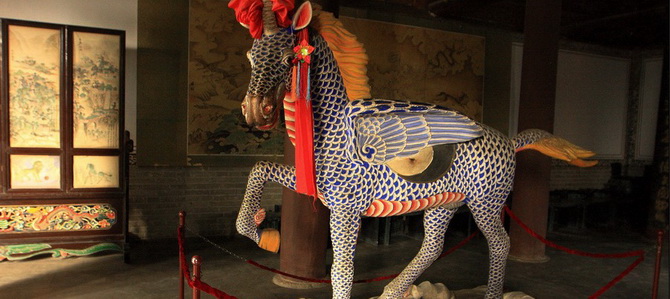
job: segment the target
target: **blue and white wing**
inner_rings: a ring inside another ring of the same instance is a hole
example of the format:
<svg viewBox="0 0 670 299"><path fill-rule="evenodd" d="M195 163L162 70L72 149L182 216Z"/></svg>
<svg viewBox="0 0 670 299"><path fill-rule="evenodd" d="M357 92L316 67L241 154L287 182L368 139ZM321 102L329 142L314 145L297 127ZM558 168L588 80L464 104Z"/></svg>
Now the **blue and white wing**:
<svg viewBox="0 0 670 299"><path fill-rule="evenodd" d="M395 158L410 156L416 154L423 148L436 145L469 141L482 135L482 128L473 120L455 111L433 105L405 102L398 102L383 100L353 101L346 111L352 122L356 136L355 146L361 159L370 163L381 164Z"/></svg>

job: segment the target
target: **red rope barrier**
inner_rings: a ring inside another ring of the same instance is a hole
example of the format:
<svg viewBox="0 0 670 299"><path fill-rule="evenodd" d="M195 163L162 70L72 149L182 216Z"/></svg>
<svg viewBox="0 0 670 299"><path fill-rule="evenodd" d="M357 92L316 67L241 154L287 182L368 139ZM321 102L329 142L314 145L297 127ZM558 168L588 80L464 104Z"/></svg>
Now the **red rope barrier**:
<svg viewBox="0 0 670 299"><path fill-rule="evenodd" d="M572 249L559 245L549 241L540 235L535 232L526 225L513 213L509 207L505 206L505 209L511 218L521 227L529 234L537 239L546 245L554 248L566 252L570 254L583 256L597 258L621 258L644 255L644 251L640 250L633 251L621 253L611 254L601 254L591 253L583 251Z"/></svg>
<svg viewBox="0 0 670 299"><path fill-rule="evenodd" d="M252 260L244 261L259 268L275 273L279 274L296 279L310 282L321 283L330 283L333 281L329 280L317 279L298 276L284 272L280 270L262 265ZM460 248L469 242L473 238L479 233L475 232L451 248L441 254L437 259L439 259L451 253ZM359 283L367 283L386 280L395 278L400 274L398 273L367 279L357 280L353 281L354 284Z"/></svg>
<svg viewBox="0 0 670 299"><path fill-rule="evenodd" d="M317 283L330 283L333 281L329 280L309 278L298 276L281 271L274 268L268 267L258 263L252 260L246 260L246 262L261 269L267 270L268 271L299 280ZM398 273L389 275L377 277L369 279L357 280L353 281L353 283L367 283L395 278L400 274Z"/></svg>
<svg viewBox="0 0 670 299"><path fill-rule="evenodd" d="M644 260L644 250L638 250L627 252L611 254L597 254L568 248L549 241L535 232L522 222L512 211L508 206L505 206L505 210L510 217L512 219L529 234L548 246L566 252L570 254L596 258L621 258L637 256L639 257L623 271L603 287L589 297L590 298L597 298L628 274L638 265Z"/></svg>
<svg viewBox="0 0 670 299"><path fill-rule="evenodd" d="M277 269L262 265L252 260L245 260L247 263L259 268L265 270L285 276L300 280L311 282L320 283L331 283L331 280L325 280L312 278L308 278L295 275L284 272Z"/></svg>
<svg viewBox="0 0 670 299"><path fill-rule="evenodd" d="M574 255L597 258L621 258L637 256L639 257L623 271L613 279L588 298L597 298L627 275L644 260L644 250L639 250L621 253L607 254L597 254L568 248L551 242L531 229L520 220L507 205L503 209L509 216L513 220L529 234L548 246ZM196 288L212 295L218 298L227 299L237 299L236 297L229 295L222 291L212 287L198 279L192 279L189 272L187 263L184 254L183 227L179 226L178 233L179 257L183 275L191 288ZM299 280L318 283L331 283L331 280L318 279L303 277L287 273L258 263L248 258L245 262L258 268ZM457 250L465 245L479 233L475 232L454 246L442 253L436 260L441 258ZM356 281L352 283L366 283L391 279L397 277L399 273Z"/></svg>
<svg viewBox="0 0 670 299"><path fill-rule="evenodd" d="M215 288L204 282L198 279L192 279L190 273L187 263L184 256L183 235L183 228L179 226L178 231L178 239L179 253L180 263L182 267L182 274L186 279L189 287L198 289L216 297L220 299L237 299L237 297L232 296L220 290Z"/></svg>
<svg viewBox="0 0 670 299"><path fill-rule="evenodd" d="M203 288L211 288L211 287L203 282L194 282L190 277L187 264L184 256L183 237L183 230L180 226L178 229L178 240L180 260L184 274L188 281L189 286L193 287L193 284L201 283L196 286L202 290L208 292ZM263 265L249 259L248 258L245 262L261 269L299 280L317 283L330 283L333 281L326 279L319 279L303 277L284 272L280 270ZM453 252L467 244L470 240L476 236L479 232L475 232L454 246L442 253L436 260L441 258ZM383 276L368 279L356 280L352 283L367 283L391 279L397 277L399 273ZM236 298L234 297L221 297L224 298ZM224 292L225 296L230 296L225 293ZM216 289L212 288L213 290L220 291Z"/></svg>
<svg viewBox="0 0 670 299"><path fill-rule="evenodd" d="M637 259L623 271L613 279L607 284L589 297L589 299L596 298L597 298L627 275L644 260L644 256L642 255Z"/></svg>
<svg viewBox="0 0 670 299"><path fill-rule="evenodd" d="M473 233L465 239L460 242L456 245L446 251L441 254L438 258L439 259L459 249L465 245L479 233L478 231L477 231Z"/></svg>

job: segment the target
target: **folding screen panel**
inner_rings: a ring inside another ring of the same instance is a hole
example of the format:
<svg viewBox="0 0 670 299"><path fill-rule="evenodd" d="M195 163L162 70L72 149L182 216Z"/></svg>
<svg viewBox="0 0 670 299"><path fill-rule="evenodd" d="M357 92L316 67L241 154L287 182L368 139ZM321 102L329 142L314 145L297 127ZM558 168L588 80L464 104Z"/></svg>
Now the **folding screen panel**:
<svg viewBox="0 0 670 299"><path fill-rule="evenodd" d="M2 47L0 81L1 116L0 121L1 167L0 220L0 249L0 259L22 259L39 254L49 253L55 256L71 254L81 255L109 249L122 250L126 235L126 220L125 149L123 114L125 33L122 31L4 19L0 19Z"/></svg>

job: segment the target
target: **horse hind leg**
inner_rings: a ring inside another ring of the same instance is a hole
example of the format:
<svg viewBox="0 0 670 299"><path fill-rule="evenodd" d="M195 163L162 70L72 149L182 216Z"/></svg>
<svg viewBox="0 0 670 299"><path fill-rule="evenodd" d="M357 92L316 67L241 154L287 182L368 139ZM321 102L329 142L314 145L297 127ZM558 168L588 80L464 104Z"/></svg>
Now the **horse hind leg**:
<svg viewBox="0 0 670 299"><path fill-rule="evenodd" d="M493 204L490 206L481 206L478 208L471 206L471 211L476 224L487 240L489 251L489 276L487 286L487 290L485 298L489 299L496 298L502 298L506 264L508 254L510 245L510 239L504 228L501 217L502 204Z"/></svg>
<svg viewBox="0 0 670 299"><path fill-rule="evenodd" d="M425 211L423 220L425 235L420 249L418 253L414 258L392 282L385 286L384 291L380 298L402 298L404 294L416 279L436 260L443 250L444 240L446 231L450 222L458 208L453 208L437 207Z"/></svg>
<svg viewBox="0 0 670 299"><path fill-rule="evenodd" d="M333 262L331 270L332 290L332 299L344 299L351 298L351 294L354 272L354 259L356 246L361 220L360 211L346 207L335 206L331 208L330 219L330 234L332 242L333 252Z"/></svg>
<svg viewBox="0 0 670 299"><path fill-rule="evenodd" d="M267 230L261 231L258 228L264 217L264 212L261 206L261 200L265 183L268 181L273 181L281 184L290 189L295 190L295 168L290 166L271 162L259 161L252 169L249 175L246 191L240 208L236 222L236 228L238 232L256 242L260 247L269 251L276 252L279 250L279 232L275 230Z"/></svg>

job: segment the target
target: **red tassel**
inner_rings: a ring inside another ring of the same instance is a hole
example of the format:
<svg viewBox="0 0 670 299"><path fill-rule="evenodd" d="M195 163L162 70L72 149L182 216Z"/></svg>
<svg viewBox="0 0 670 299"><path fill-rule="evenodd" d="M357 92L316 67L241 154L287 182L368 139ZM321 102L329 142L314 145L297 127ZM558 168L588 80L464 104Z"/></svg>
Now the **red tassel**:
<svg viewBox="0 0 670 299"><path fill-rule="evenodd" d="M296 192L317 198L317 193L315 172L314 153L313 118L312 105L310 100L309 79L309 60L305 59L301 61L297 61L293 69L292 91L295 102L295 157L296 179ZM307 30L303 30L298 33L298 39L302 42L307 40Z"/></svg>
<svg viewBox="0 0 670 299"><path fill-rule="evenodd" d="M312 128L313 124L312 109L311 103L302 98L296 104L296 143L295 156L296 178L296 191L310 196L316 197L316 190L313 141L313 132Z"/></svg>

